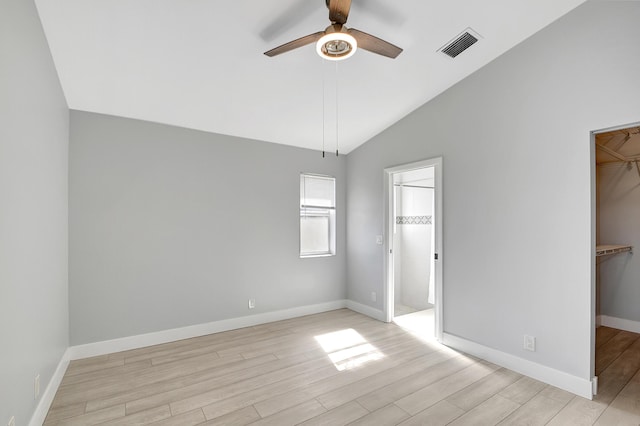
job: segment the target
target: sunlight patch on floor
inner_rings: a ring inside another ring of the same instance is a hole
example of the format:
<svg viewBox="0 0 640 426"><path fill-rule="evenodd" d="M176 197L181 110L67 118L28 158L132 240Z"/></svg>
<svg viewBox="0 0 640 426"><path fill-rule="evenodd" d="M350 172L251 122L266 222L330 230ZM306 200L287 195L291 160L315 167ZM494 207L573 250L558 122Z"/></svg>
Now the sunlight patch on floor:
<svg viewBox="0 0 640 426"><path fill-rule="evenodd" d="M393 322L405 330L421 340L426 341L435 341L434 328L434 309L428 309L426 310L420 311L400 316L394 317Z"/></svg>
<svg viewBox="0 0 640 426"><path fill-rule="evenodd" d="M340 371L351 369L372 361L378 360L384 357L383 353L379 351L376 347L367 342L365 338L353 329L346 329L317 336L315 338L334 364L337 370Z"/></svg>

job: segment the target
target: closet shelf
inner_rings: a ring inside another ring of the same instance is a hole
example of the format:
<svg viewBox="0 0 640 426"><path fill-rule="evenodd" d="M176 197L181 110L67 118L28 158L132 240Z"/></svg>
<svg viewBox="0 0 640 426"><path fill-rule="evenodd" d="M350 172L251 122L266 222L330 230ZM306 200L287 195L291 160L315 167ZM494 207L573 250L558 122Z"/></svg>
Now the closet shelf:
<svg viewBox="0 0 640 426"><path fill-rule="evenodd" d="M627 252L631 252L634 246L628 245L596 245L596 257L611 255Z"/></svg>

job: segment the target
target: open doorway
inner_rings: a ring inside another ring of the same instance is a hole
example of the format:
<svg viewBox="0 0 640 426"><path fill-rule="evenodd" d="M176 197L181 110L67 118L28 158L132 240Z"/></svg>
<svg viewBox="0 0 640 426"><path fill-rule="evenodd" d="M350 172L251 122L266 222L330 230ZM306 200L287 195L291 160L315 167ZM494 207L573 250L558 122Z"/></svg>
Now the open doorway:
<svg viewBox="0 0 640 426"><path fill-rule="evenodd" d="M387 209L386 222L387 238L385 310L386 319L425 337L440 340L442 335L442 278L441 251L442 231L441 208L442 160L438 158L386 169L385 173Z"/></svg>
<svg viewBox="0 0 640 426"><path fill-rule="evenodd" d="M640 291L637 284L640 277L640 260L634 252L640 245L640 229L637 225L637 219L640 214L640 124L628 125L592 132L592 142L594 149L592 164L592 191L595 195L592 207L594 242L594 255L592 259L592 325L591 368L593 381L614 395L624 392L624 386L631 377L640 372L640 359L637 355L640 345L640 314L637 308L640 298Z"/></svg>

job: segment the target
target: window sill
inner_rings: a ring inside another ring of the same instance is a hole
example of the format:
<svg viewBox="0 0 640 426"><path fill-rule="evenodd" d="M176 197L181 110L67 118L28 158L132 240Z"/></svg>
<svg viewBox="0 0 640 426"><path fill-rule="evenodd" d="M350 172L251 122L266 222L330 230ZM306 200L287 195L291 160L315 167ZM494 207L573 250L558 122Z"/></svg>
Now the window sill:
<svg viewBox="0 0 640 426"><path fill-rule="evenodd" d="M321 254L316 254L300 255L301 260L302 259L309 258L328 257L335 256L335 254L329 253L325 253Z"/></svg>

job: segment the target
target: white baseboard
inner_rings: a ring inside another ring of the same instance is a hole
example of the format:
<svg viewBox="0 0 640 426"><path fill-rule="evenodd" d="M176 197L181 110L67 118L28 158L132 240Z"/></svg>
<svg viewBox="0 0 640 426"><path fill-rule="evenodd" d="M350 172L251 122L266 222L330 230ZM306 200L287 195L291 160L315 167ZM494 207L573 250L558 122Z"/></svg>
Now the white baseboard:
<svg viewBox="0 0 640 426"><path fill-rule="evenodd" d="M592 399L594 386L591 380L584 379L501 351L482 345L448 333L444 333L442 343L453 348L525 375L562 389L588 399Z"/></svg>
<svg viewBox="0 0 640 426"><path fill-rule="evenodd" d="M385 322L386 319L383 311L374 308L351 300L346 300L346 306L347 308L354 311L368 316L377 320Z"/></svg>
<svg viewBox="0 0 640 426"><path fill-rule="evenodd" d="M603 326L619 329L636 333L640 333L640 322L636 321L619 318L604 315L600 315L600 324Z"/></svg>
<svg viewBox="0 0 640 426"><path fill-rule="evenodd" d="M596 328L602 326L602 316L597 314L595 322Z"/></svg>
<svg viewBox="0 0 640 426"><path fill-rule="evenodd" d="M43 392L29 423L29 426L41 426L44 422L50 407L68 366L70 361L69 354L69 349L67 349L63 355L51 379L47 385L45 391Z"/></svg>
<svg viewBox="0 0 640 426"><path fill-rule="evenodd" d="M346 300L337 300L330 302L304 306L223 320L139 335L80 345L70 347L68 351L70 360L80 359L144 347L231 330L263 324L282 320L349 307Z"/></svg>

